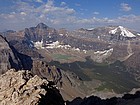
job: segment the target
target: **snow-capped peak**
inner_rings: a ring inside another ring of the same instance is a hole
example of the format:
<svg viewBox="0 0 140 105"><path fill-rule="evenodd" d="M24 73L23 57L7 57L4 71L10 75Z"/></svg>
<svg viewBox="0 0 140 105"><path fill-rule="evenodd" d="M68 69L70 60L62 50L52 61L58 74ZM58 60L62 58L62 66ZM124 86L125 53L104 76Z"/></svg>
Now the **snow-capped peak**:
<svg viewBox="0 0 140 105"><path fill-rule="evenodd" d="M140 33L137 33L138 36L140 36Z"/></svg>
<svg viewBox="0 0 140 105"><path fill-rule="evenodd" d="M118 33L122 36L127 37L132 37L130 38L135 37L137 37L135 35L122 26L118 26L118 27L114 29L109 31L109 34L114 34Z"/></svg>
<svg viewBox="0 0 140 105"><path fill-rule="evenodd" d="M90 31L94 30L94 28L89 28L86 30Z"/></svg>

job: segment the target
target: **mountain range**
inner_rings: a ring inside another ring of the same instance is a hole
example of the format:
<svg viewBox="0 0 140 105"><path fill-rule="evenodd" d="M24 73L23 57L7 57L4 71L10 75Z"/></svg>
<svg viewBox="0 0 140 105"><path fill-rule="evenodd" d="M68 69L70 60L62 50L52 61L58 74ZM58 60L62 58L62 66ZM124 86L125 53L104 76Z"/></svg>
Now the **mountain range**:
<svg viewBox="0 0 140 105"><path fill-rule="evenodd" d="M139 32L126 28L122 26L112 26L100 27L88 29L83 28L72 31L63 28L61 29L55 29L48 26L43 23L39 23L37 26L23 29L24 30L16 31L10 30L5 32L1 32L1 45L0 50L1 56L0 60L1 66L1 71L2 75L7 70L11 68L20 69L31 70L33 73L38 75L42 78L48 78L48 65L53 66L62 70L63 77L62 79L64 86L61 90L62 96L64 96L67 101L67 99L71 100L79 96L84 97L93 94L99 96L103 98L115 96L122 93L131 91L134 88L139 88L140 86L140 53L140 37ZM50 81L55 76L57 76L57 71L51 76ZM72 89L74 91L68 91Z"/></svg>

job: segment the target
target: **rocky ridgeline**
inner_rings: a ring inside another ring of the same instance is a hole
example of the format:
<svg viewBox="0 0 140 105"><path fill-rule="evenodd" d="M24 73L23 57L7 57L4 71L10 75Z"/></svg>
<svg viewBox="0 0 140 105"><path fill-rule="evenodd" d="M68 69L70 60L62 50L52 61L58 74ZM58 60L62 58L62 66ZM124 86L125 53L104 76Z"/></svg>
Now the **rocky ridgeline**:
<svg viewBox="0 0 140 105"><path fill-rule="evenodd" d="M67 102L67 105L140 105L140 91L138 91L134 94L126 94L122 97L117 98L119 97L113 97L109 99L101 99L100 97L94 96L87 97L83 99L79 97L70 102Z"/></svg>
<svg viewBox="0 0 140 105"><path fill-rule="evenodd" d="M13 69L9 70L4 74L0 76L0 105L64 105L64 103L63 99L60 94L58 90L50 84L51 83L44 79L42 79L38 76L37 75L33 76L30 71L26 70L27 71L23 70L17 72Z"/></svg>
<svg viewBox="0 0 140 105"><path fill-rule="evenodd" d="M0 77L0 105L140 105L140 92L138 91L134 94L126 94L122 97L119 98L115 97L108 99L102 99L96 96L92 96L84 98L83 99L79 97L80 98L75 98L73 101L69 102L64 102L64 101L58 89L48 81L46 79L42 79L38 76L37 75L33 76L33 75L30 71L26 70L16 71L14 69L10 69L12 70L8 70L4 75L3 73Z"/></svg>

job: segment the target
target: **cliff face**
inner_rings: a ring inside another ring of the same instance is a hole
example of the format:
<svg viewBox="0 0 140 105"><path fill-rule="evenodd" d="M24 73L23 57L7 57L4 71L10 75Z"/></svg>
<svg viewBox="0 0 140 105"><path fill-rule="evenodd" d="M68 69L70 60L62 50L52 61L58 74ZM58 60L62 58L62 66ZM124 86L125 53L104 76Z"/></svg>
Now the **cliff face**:
<svg viewBox="0 0 140 105"><path fill-rule="evenodd" d="M8 70L6 73L0 76L0 105L64 105L64 102L62 97L57 89L51 85L50 84L47 80L43 79L42 79L36 75L34 76L32 75L30 71L26 70L26 71L24 70L16 72L13 70Z"/></svg>
<svg viewBox="0 0 140 105"><path fill-rule="evenodd" d="M5 40L1 35L0 37L0 56L1 54L0 59L0 74L4 73L4 72L13 66L16 68L20 68L18 67L22 64L19 63L21 63L10 47L7 41L6 42L6 38Z"/></svg>
<svg viewBox="0 0 140 105"><path fill-rule="evenodd" d="M16 70L24 68L22 69L29 69L29 71L32 67L32 62L31 57L28 56L17 52L15 48L14 47L9 45L9 43L4 37L0 36L0 74L1 74L5 73L8 69L13 68L17 69Z"/></svg>

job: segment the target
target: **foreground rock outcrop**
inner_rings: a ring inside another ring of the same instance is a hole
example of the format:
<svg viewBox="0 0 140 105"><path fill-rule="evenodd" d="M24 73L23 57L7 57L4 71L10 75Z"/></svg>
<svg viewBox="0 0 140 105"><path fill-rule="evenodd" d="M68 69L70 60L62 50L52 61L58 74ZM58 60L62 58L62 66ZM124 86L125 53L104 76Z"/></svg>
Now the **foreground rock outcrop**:
<svg viewBox="0 0 140 105"><path fill-rule="evenodd" d="M30 71L26 70L22 70L17 72L16 71L12 69L13 70L9 70L4 74L0 76L0 105L64 105L64 102L62 97L58 90L53 86L52 87L51 83L44 79L42 79L36 75L34 76L32 75Z"/></svg>

